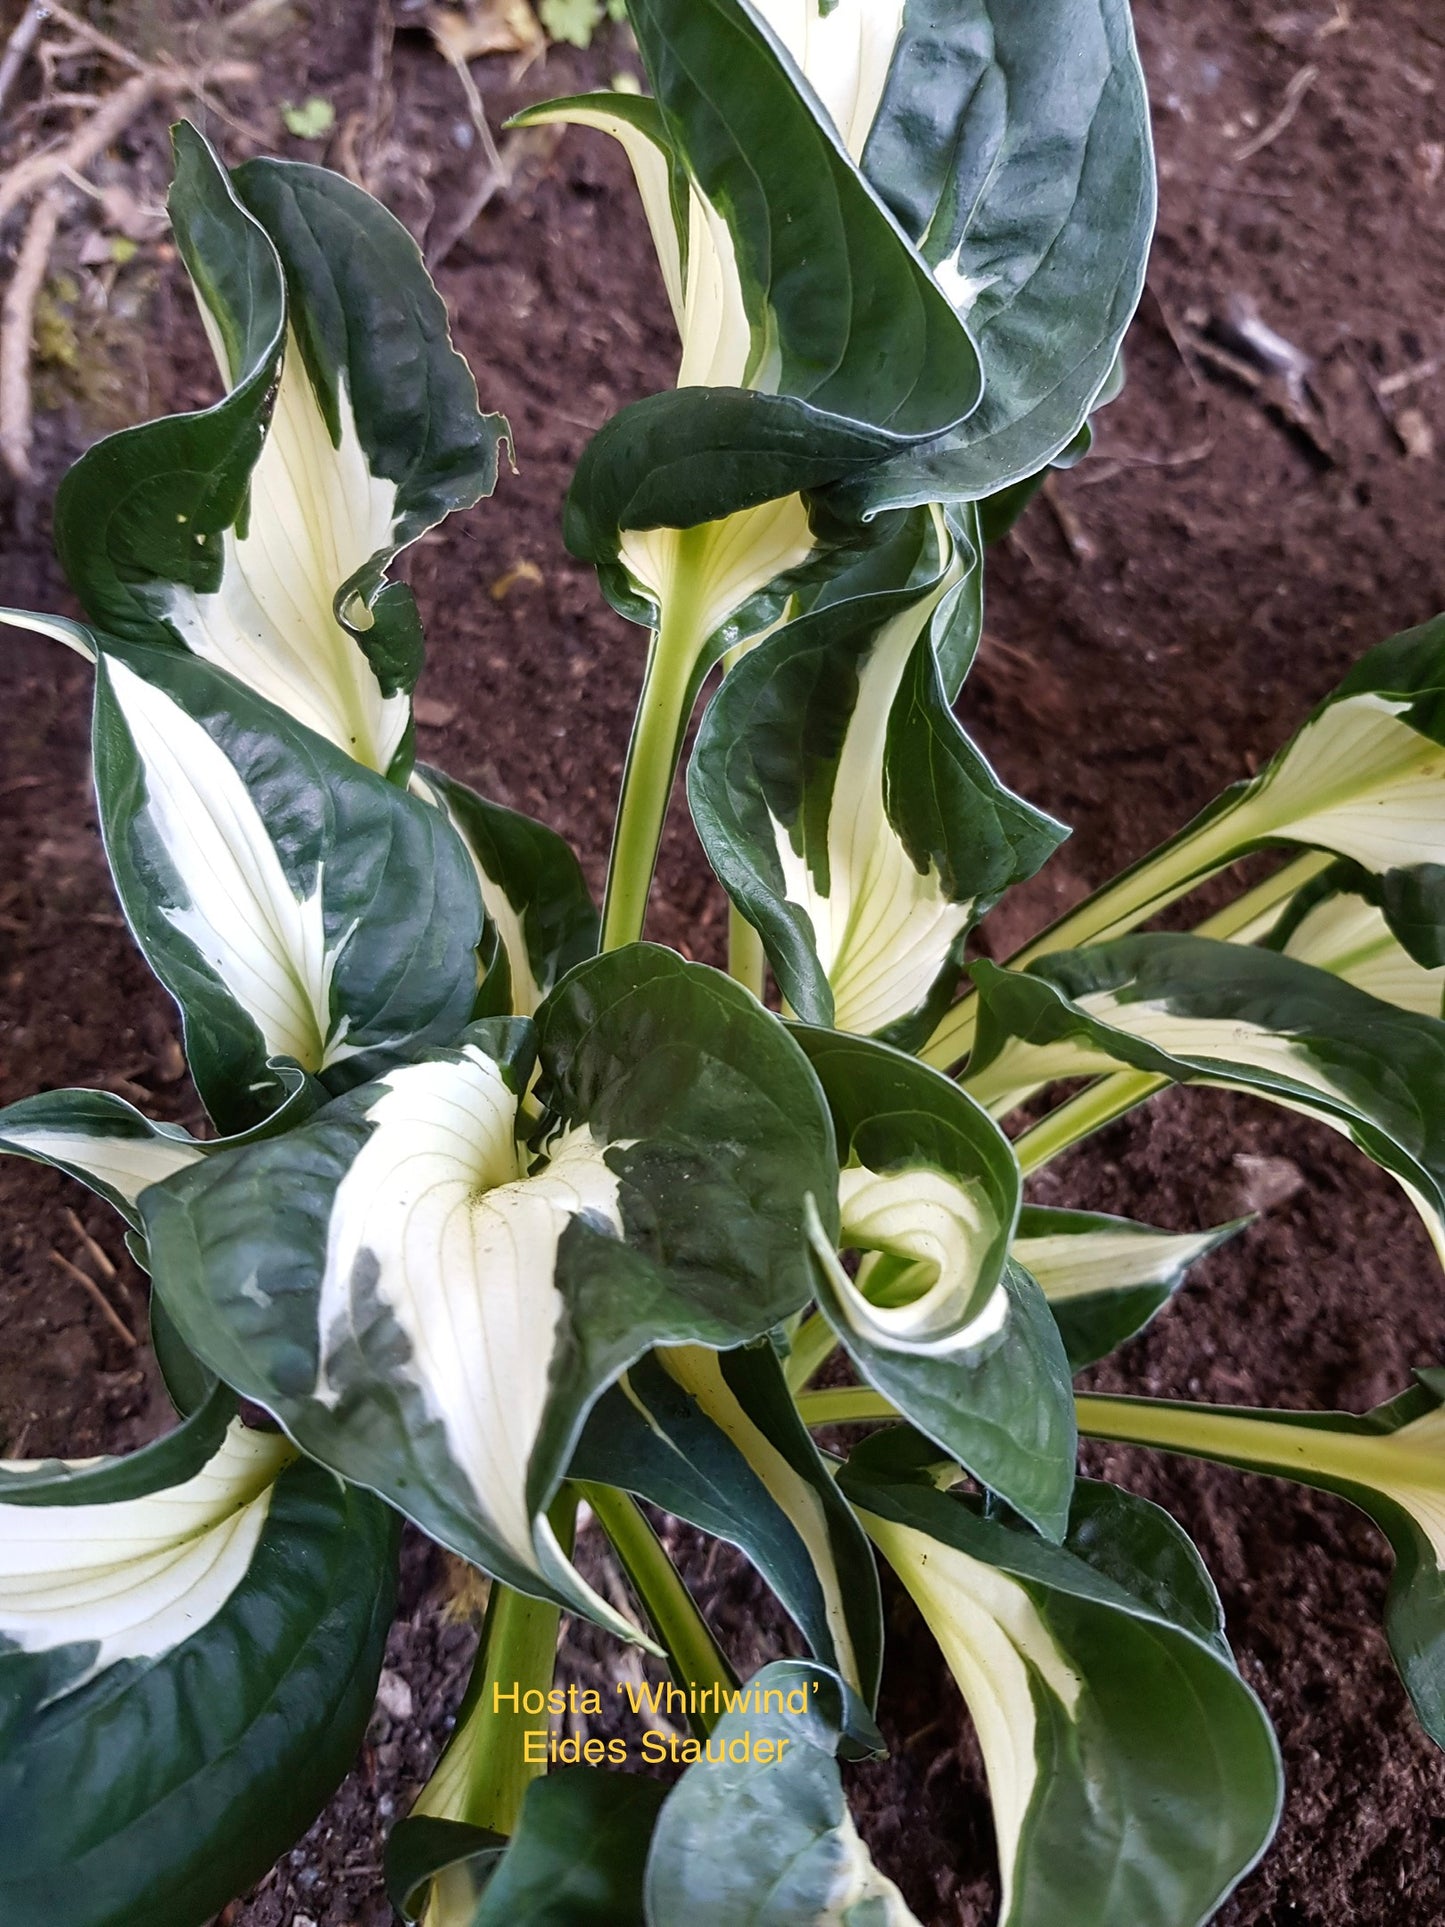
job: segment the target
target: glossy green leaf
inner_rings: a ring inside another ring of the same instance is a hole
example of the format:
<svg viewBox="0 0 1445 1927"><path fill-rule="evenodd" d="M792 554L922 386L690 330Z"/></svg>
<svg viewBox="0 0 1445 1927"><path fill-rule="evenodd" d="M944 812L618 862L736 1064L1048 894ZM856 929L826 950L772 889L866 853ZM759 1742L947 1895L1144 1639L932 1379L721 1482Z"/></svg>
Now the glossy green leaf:
<svg viewBox="0 0 1445 1927"><path fill-rule="evenodd" d="M189 1347L224 1379L272 1411L309 1453L384 1495L441 1541L523 1591L552 1598L632 1632L576 1575L544 1518L588 1411L604 1389L656 1342L729 1347L757 1336L800 1308L812 1291L804 1221L810 1199L833 1220L836 1183L831 1127L813 1072L784 1027L723 976L641 945L579 966L541 1008L537 1019L475 1025L452 1051L437 1052L339 1100L284 1140L214 1157L142 1195L156 1288ZM537 1050L542 1124L521 1105Z"/></svg>
<svg viewBox="0 0 1445 1927"><path fill-rule="evenodd" d="M423 1927L471 1927L479 1893L508 1846L506 1836L462 1822L414 1814L398 1822L387 1838L385 1862L387 1891L397 1912L409 1923L421 1923Z"/></svg>
<svg viewBox="0 0 1445 1927"><path fill-rule="evenodd" d="M871 504L986 497L1031 476L1068 449L1109 389L1122 339L1142 291L1155 210L1155 183L1147 98L1127 0L1047 0L1023 13L997 0L952 0L944 6L908 6L862 159L864 172L914 240L976 340L984 372L983 400L968 421L933 444L892 457L865 484ZM843 0L839 11L866 12L868 0Z"/></svg>
<svg viewBox="0 0 1445 1927"><path fill-rule="evenodd" d="M1445 1372L1425 1369L1412 1389L1362 1415L1243 1408L1115 1398L1081 1399L1081 1422L1091 1435L1145 1444L1279 1477L1339 1494L1368 1514L1385 1533L1396 1557L1385 1613L1385 1628L1392 1652L1423 1728L1437 1744L1445 1746Z"/></svg>
<svg viewBox="0 0 1445 1927"><path fill-rule="evenodd" d="M869 1708L875 1703L882 1658L881 1604L872 1552L790 1399L772 1346L765 1343L720 1353L678 1347L645 1357L594 1407L572 1462L573 1476L618 1486L742 1549L788 1611L820 1661L841 1675Z"/></svg>
<svg viewBox="0 0 1445 1927"><path fill-rule="evenodd" d="M127 430L96 445L71 469L57 497L56 536L67 573L93 619L124 640L182 646L230 672L369 767L405 774L411 743L409 692L421 667L421 628L410 590L385 578L393 555L450 512L492 491L505 422L479 413L474 382L449 342L445 310L406 231L372 198L339 176L303 164L252 161L230 178L193 127L178 126L171 218L229 394L212 408Z"/></svg>
<svg viewBox="0 0 1445 1927"><path fill-rule="evenodd" d="M847 1810L837 1760L846 1720L846 1696L836 1676L802 1662L782 1661L763 1668L741 1690L741 1704L720 1721L705 1750L668 1795L656 1823L646 1871L646 1927L670 1927L687 1920L701 1927L729 1927L745 1921L807 1924L811 1927L919 1927L896 1888L872 1863Z"/></svg>
<svg viewBox="0 0 1445 1927"><path fill-rule="evenodd" d="M1119 1927L1122 1922L1199 1927L1262 1854L1277 1824L1283 1789L1277 1746L1264 1709L1233 1668L1213 1587L1187 1538L1160 1509L1119 1489L1080 1480L1064 1545L1051 1546L1023 1527L985 1516L977 1501L938 1489L905 1464L895 1438L885 1435L853 1455L843 1487L936 1636L974 1719L988 1777L1003 1887L1000 1927Z"/></svg>
<svg viewBox="0 0 1445 1927"><path fill-rule="evenodd" d="M309 1823L350 1764L370 1712L392 1607L396 1543L386 1508L296 1457L283 1439L233 1426L208 1464L182 1484L88 1503L19 1506L0 1498L0 1916L12 1927L193 1927L253 1883Z"/></svg>
<svg viewBox="0 0 1445 1927"><path fill-rule="evenodd" d="M1024 1205L1011 1247L1013 1257L1039 1284L1062 1335L1072 1371L1079 1372L1136 1334L1170 1299L1192 1266L1252 1222L1246 1217L1200 1233L1170 1233L1118 1216Z"/></svg>
<svg viewBox="0 0 1445 1927"><path fill-rule="evenodd" d="M599 917L575 854L561 836L536 820L491 802L438 771L424 766L413 780L413 788L443 810L471 856L483 902L496 935L495 954L484 979L480 1015L533 1015L544 997L574 965L597 952Z"/></svg>
<svg viewBox="0 0 1445 1927"><path fill-rule="evenodd" d="M614 601L635 600L675 623L669 604L680 575L707 577L710 590L687 616L695 654L768 584L809 561L821 538L799 494L863 475L883 457L956 423L977 405L981 385L974 346L920 257L858 169L846 128L808 86L813 38L788 9L754 8L739 0L637 0L631 16L657 99L641 107L626 96L595 95L531 110L527 120L571 120L609 132L623 143L638 179L683 345L676 392L632 405L607 424L585 453L569 496L565 529L572 551L598 565ZM706 557L686 556L672 531L700 526ZM882 73L864 87L875 102Z"/></svg>
<svg viewBox="0 0 1445 1927"><path fill-rule="evenodd" d="M980 992L979 1040L966 1085L981 1102L1004 1109L1044 1082L1127 1066L1180 1081L1198 1081L1249 1091L1314 1115L1341 1131L1403 1184L1439 1248L1445 1249L1445 1022L1388 1005L1311 965L1275 952L1192 936L1150 935L1043 957L1021 973L981 962L972 968Z"/></svg>
<svg viewBox="0 0 1445 1927"><path fill-rule="evenodd" d="M640 1927L644 1872L652 1830L668 1788L652 1779L580 1766L561 1768L534 1782L527 1790L516 1834L482 1891L480 1903L464 1927L615 1927ZM444 1927L445 1915L429 1915L427 1927Z"/></svg>
<svg viewBox="0 0 1445 1927"><path fill-rule="evenodd" d="M744 387L801 400L824 412L907 438L938 431L968 413L978 401L979 373L972 343L901 230L860 175L838 131L761 12L736 0L631 0L630 13L666 132L710 218L691 222L688 270L704 299L700 228L706 225L725 270L731 267L740 312L724 307L709 341L695 342L685 329L682 386Z"/></svg>
<svg viewBox="0 0 1445 1927"><path fill-rule="evenodd" d="M1004 788L954 720L934 625L947 634L953 597L969 598L978 555L960 547L940 515L919 514L895 547L895 577L885 589L823 601L810 613L783 626L730 673L704 715L688 779L693 816L711 862L737 904L761 932L784 998L805 1021L919 1042L953 991L965 934L1007 887L1038 870L1066 832Z"/></svg>
<svg viewBox="0 0 1445 1927"><path fill-rule="evenodd" d="M796 1032L828 1096L840 1151L840 1250L862 1254L855 1280L824 1235L816 1239L818 1303L862 1376L935 1442L1048 1536L1060 1537L1067 1523L1076 1446L1069 1372L1061 1339L1033 1279L1007 1259L1021 1200L1018 1169L1007 1141L987 1116L947 1079L887 1047L822 1031Z"/></svg>
<svg viewBox="0 0 1445 1927"><path fill-rule="evenodd" d="M107 855L127 919L146 957L181 1009L188 1062L202 1097L222 1130L243 1130L261 1121L286 1095L287 1079L271 1060L289 1057L332 1089L345 1088L432 1041L452 1038L474 1007L482 908L473 866L441 813L401 791L215 668L184 651L114 646L97 665L94 749L96 785Z"/></svg>

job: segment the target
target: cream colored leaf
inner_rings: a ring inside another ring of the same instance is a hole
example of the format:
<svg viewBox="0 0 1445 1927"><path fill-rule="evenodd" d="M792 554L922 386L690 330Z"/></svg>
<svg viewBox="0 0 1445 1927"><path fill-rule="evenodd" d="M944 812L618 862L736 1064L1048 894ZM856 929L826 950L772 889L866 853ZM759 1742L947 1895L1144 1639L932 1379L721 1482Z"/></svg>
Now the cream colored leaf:
<svg viewBox="0 0 1445 1927"><path fill-rule="evenodd" d="M841 1247L865 1253L854 1282L839 1265L833 1278L845 1315L859 1336L892 1350L935 1353L972 1348L1002 1329L1008 1314L1008 1296L1000 1282L981 1307L973 1310L979 1276L999 1229L983 1187L922 1165L879 1173L854 1164L840 1172ZM871 1291L884 1256L907 1266L902 1280L895 1275L887 1304Z"/></svg>

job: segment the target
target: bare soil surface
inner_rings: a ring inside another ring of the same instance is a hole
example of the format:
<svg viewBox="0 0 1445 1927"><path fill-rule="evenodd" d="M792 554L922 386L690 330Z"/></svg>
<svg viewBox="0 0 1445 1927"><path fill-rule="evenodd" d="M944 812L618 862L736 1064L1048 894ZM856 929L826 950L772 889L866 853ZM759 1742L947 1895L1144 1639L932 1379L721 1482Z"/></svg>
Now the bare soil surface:
<svg viewBox="0 0 1445 1927"><path fill-rule="evenodd" d="M969 727L1012 785L1077 826L1075 837L989 940L1000 954L1266 757L1366 646L1445 607L1445 366L1445 127L1445 28L1433 0L1282 10L1276 0L1137 0L1161 158L1161 228L1122 398L1105 416L1092 460L1056 482L993 558L986 641L962 705ZM580 448L613 409L672 380L676 347L627 170L598 136L528 150L521 178L451 249L437 274L486 404L510 415L520 462L494 499L415 551L408 568L430 627L431 657L419 710L421 753L482 790L563 828L599 885L644 638L615 616L559 541L559 503ZM1425 1239L1400 1193L1334 1135L1242 1099L1177 1092L1121 1123L1047 1177L1037 1195L1193 1229L1265 1203L1258 1224L1200 1268L1170 1313L1093 1377L1105 1387L1231 1401L1364 1409L1445 1351L1445 1297ZM1221 1589L1240 1665L1275 1717L1288 1766L1289 1802L1275 1850L1218 1916L1229 1927L1377 1927L1445 1921L1445 1764L1415 1729L1378 1629L1390 1558L1374 1528L1339 1502L1138 1452L1091 1449L1089 1466L1165 1504L1194 1536ZM133 951L105 877L88 779L88 668L56 646L7 630L0 638L0 1101L71 1083L113 1088L158 1116L200 1125L170 1006ZM104 1208L35 1166L0 1164L0 1449L10 1455L126 1449L166 1422L144 1343L144 1286ZM475 189L481 164L459 84L407 16L332 0L258 54L262 74L236 114L281 149L354 164L426 241L445 237ZM475 1635L441 1608L441 1560L417 1540L410 1549L386 1692L358 1767L306 1840L229 1916L228 1927L382 1927L380 1844L437 1755ZM976 1749L952 1684L910 1605L892 1589L884 1716L893 1756L852 1778L862 1831L923 1922L983 1927L997 1910L991 1836ZM45 500L68 459L115 418L210 400L215 379L164 240L153 240L109 282L78 335L122 369L120 382L54 383L36 444L41 490L0 507L0 601L71 609L48 548ZM673 812L650 933L717 962L724 912L682 809ZM610 77L628 52L612 37L585 59L560 51L513 84L504 59L474 64L494 126L514 105ZM728 1639L755 1661L779 1620L751 1576L700 1548L689 1571ZM160 118L136 122L113 167L140 197L159 198L165 167ZM1308 358L1307 380L1262 375L1239 346L1253 314ZM330 143L282 134L275 104L315 93L338 109ZM587 1637L570 1638L567 1663L582 1673L607 1662ZM129 297L149 330L102 325ZM240 159L246 135L212 118L209 129Z"/></svg>

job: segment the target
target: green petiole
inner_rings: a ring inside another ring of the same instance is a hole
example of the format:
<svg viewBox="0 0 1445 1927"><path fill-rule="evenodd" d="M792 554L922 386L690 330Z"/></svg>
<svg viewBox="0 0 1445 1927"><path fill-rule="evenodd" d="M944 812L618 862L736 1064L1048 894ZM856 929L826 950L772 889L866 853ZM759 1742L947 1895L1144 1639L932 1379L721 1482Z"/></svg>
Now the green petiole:
<svg viewBox="0 0 1445 1927"><path fill-rule="evenodd" d="M737 1686L736 1676L672 1562L633 1497L613 1487L579 1482L575 1490L591 1507L639 1597L666 1652L670 1668L679 1686L731 1690ZM715 1725L715 1716L700 1710L689 1715L697 1736L705 1739Z"/></svg>

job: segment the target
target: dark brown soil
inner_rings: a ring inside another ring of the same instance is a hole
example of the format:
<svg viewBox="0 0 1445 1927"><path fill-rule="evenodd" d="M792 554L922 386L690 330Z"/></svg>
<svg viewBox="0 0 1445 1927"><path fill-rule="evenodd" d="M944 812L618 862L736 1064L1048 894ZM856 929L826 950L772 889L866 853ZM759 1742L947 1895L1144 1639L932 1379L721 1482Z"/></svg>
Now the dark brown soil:
<svg viewBox="0 0 1445 1927"><path fill-rule="evenodd" d="M1445 373L1391 391L1389 377L1445 352L1445 30L1433 0L1282 12L1273 0L1138 0L1162 162L1162 224L1123 399L1107 415L1093 460L1058 483L995 557L987 641L963 704L970 726L1011 783L1079 827L1073 840L992 942L1001 951L1261 761L1364 647L1445 607L1445 477L1432 445L1445 437ZM560 547L557 509L575 456L609 411L670 380L675 348L627 173L597 137L571 137L454 249L438 276L486 403L510 414L521 472L410 564L433 643L420 729L423 753L489 793L565 828L599 882L642 645ZM1223 1400L1364 1408L1443 1352L1445 1301L1426 1241L1396 1190L1334 1136L1240 1099L1177 1093L1122 1123L1048 1179L1038 1194L1191 1228L1237 1213L1264 1157L1283 1196L1241 1240L1200 1268L1173 1311L1097 1376L1100 1385ZM1372 1527L1339 1503L1133 1452L1092 1450L1091 1466L1166 1504L1195 1536L1221 1588L1240 1664L1275 1716L1287 1758L1290 1800L1276 1850L1219 1917L1231 1927L1377 1927L1445 1921L1445 1766L1414 1728L1378 1629L1389 1558ZM167 1003L132 952L104 877L86 780L86 667L58 649L7 631L0 660L3 701L0 1100L71 1082L112 1087L162 1116L196 1121ZM143 1329L143 1289L105 1212L33 1166L0 1166L0 1450L80 1453L135 1444L162 1422L154 1376L51 1251L95 1273L125 1325ZM991 1841L975 1752L952 1687L908 1604L892 1594L885 1720L894 1755L854 1780L863 1830L928 1927L992 1919ZM389 1663L413 1694L413 1724L379 1711L361 1765L311 1835L234 1917L235 1927L379 1927L378 1843L430 1764L463 1675L472 1634L440 1617L436 1558L415 1545ZM274 133L274 100L324 92L338 107L338 142L362 127L377 186L411 223L444 233L477 174L459 88L426 43L403 33L388 58L369 9L330 0L305 33L264 51L266 77L246 118ZM151 275L150 407L205 399L212 379L163 248L149 245L131 272ZM1315 362L1304 402L1245 384L1193 349L1244 300ZM715 961L723 922L717 894L679 810L662 861L653 934ZM5 601L67 607L33 504L16 504L4 535ZM557 54L509 93L504 62L475 65L493 111L610 73L624 55L615 41L586 64ZM43 418L40 454L50 482L97 425L75 404ZM762 1602L716 1562L699 1582L726 1625L752 1637ZM140 125L124 165L154 193L163 167L157 126ZM67 1214L74 1209L119 1273L102 1278ZM1293 97L1297 112L1255 155L1239 159Z"/></svg>

